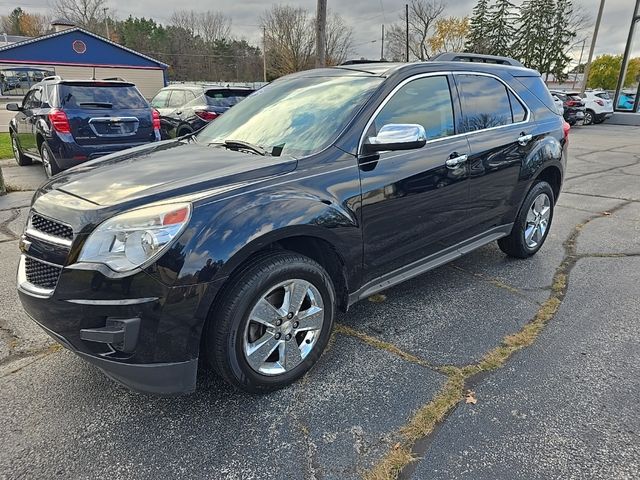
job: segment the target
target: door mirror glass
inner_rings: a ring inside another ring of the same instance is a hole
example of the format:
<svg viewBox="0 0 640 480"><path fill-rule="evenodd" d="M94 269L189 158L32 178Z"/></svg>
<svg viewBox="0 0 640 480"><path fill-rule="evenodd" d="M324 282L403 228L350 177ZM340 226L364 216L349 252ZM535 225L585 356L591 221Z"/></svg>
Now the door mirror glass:
<svg viewBox="0 0 640 480"><path fill-rule="evenodd" d="M6 105L6 109L9 111L14 111L16 112L21 110L20 106L16 103L9 103Z"/></svg>
<svg viewBox="0 0 640 480"><path fill-rule="evenodd" d="M422 125L414 124L385 124L379 131L376 136L369 137L365 143L366 150L370 152L417 149L423 147L426 143L427 138L425 130Z"/></svg>

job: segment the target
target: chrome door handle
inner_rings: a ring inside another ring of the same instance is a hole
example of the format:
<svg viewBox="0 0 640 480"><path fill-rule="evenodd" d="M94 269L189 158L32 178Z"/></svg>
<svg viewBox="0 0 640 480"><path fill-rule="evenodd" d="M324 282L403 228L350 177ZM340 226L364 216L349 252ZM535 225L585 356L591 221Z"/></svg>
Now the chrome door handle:
<svg viewBox="0 0 640 480"><path fill-rule="evenodd" d="M518 139L518 141L519 145L524 146L525 146L531 141L533 137L531 134L526 134L528 135L521 134L521 135Z"/></svg>
<svg viewBox="0 0 640 480"><path fill-rule="evenodd" d="M456 157L448 159L447 159L445 163L448 168L455 168L464 163L468 160L468 156L466 155L461 155Z"/></svg>

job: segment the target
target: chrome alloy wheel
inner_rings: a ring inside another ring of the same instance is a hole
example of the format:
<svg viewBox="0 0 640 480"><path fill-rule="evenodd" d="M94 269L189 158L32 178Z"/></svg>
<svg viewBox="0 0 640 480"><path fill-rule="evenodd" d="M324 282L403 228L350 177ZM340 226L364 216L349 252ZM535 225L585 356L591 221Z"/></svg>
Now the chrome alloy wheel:
<svg viewBox="0 0 640 480"><path fill-rule="evenodd" d="M543 240L549 226L549 221L551 213L551 204L549 196L545 193L542 193L536 197L528 212L524 232L526 246L532 249L536 248Z"/></svg>
<svg viewBox="0 0 640 480"><path fill-rule="evenodd" d="M15 161L20 161L20 151L16 140L14 136L15 135L11 135L11 139L12 147L15 159L17 160Z"/></svg>
<svg viewBox="0 0 640 480"><path fill-rule="evenodd" d="M41 151L41 158L46 174L48 178L52 177L52 166L51 164L52 160L48 149L43 147Z"/></svg>
<svg viewBox="0 0 640 480"><path fill-rule="evenodd" d="M324 321L324 306L322 298L317 288L307 281L300 279L291 279L276 285L260 298L250 312L243 338L243 346L245 357L253 370L265 375L278 375L290 371L301 363L311 352L320 336Z"/></svg>

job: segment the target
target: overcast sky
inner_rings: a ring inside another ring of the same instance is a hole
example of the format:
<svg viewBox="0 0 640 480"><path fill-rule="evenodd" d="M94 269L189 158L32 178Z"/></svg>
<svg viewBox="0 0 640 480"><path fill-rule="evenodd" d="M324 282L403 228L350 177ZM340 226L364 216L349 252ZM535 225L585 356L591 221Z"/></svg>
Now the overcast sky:
<svg viewBox="0 0 640 480"><path fill-rule="evenodd" d="M253 43L259 43L261 36L259 26L261 14L274 3L255 0L212 0L206 3L194 0L138 0L133 2L121 0L109 0L108 4L111 9L115 10L119 18L125 18L129 15L151 17L164 24L178 3L181 9L206 10L220 10L232 19L232 29L235 35L244 38ZM354 29L354 57L380 58L380 37L381 25L397 22L404 11L405 0L328 0L329 9L342 15ZM606 0L605 8L600 33L597 41L595 53L623 53L633 8L634 0ZM17 5L28 11L47 12L50 0L0 0L0 12L8 13ZM462 16L469 15L477 0L444 0L446 5L445 16ZM590 15L594 24L600 0L574 0L574 6ZM300 6L315 12L316 0L289 0L278 3ZM636 35L634 49L635 53L640 55L640 31ZM581 38L588 37L585 58L593 28L581 33ZM580 54L581 44L573 52L576 61Z"/></svg>

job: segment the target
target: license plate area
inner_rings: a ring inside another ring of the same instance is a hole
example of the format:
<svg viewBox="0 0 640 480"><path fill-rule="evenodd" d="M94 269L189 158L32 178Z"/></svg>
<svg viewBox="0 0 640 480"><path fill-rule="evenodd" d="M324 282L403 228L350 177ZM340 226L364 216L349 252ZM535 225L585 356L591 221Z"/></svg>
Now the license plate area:
<svg viewBox="0 0 640 480"><path fill-rule="evenodd" d="M105 117L101 118L91 118L89 121L89 125L96 136L101 137L116 137L131 136L136 134L139 126L139 120L135 117Z"/></svg>

